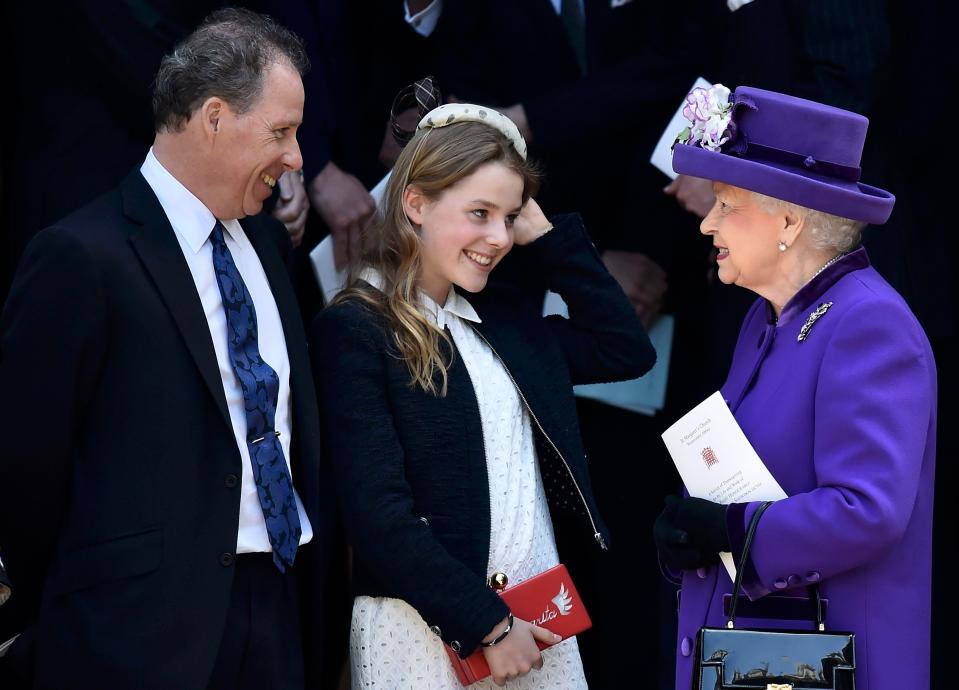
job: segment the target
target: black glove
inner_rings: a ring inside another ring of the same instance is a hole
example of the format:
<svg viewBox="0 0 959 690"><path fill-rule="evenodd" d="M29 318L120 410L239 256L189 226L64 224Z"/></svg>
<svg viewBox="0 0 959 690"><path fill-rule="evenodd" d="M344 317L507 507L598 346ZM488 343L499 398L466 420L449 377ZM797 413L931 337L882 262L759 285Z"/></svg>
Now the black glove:
<svg viewBox="0 0 959 690"><path fill-rule="evenodd" d="M702 499L689 497L666 496L665 508L655 522L653 533L656 546L665 565L676 570L693 569L718 562L718 552L730 550L725 517L727 506Z"/></svg>

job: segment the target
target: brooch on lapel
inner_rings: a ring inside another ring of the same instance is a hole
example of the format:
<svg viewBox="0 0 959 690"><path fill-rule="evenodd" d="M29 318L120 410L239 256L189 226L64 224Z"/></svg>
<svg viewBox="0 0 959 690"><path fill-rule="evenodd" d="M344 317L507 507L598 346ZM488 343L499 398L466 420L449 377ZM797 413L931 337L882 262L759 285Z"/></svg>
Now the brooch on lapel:
<svg viewBox="0 0 959 690"><path fill-rule="evenodd" d="M810 330L816 321L824 315L833 304L833 302L826 302L820 304L809 316L803 325L797 337L797 342L803 342L806 338Z"/></svg>

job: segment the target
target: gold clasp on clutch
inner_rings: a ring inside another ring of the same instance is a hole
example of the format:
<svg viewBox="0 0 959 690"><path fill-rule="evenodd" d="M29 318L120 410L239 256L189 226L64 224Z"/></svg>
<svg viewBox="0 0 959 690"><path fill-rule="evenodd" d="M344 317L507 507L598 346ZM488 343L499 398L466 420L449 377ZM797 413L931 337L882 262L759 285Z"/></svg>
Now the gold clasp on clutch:
<svg viewBox="0 0 959 690"><path fill-rule="evenodd" d="M489 576L487 583L490 588L497 592L505 589L508 584L508 577L503 572L495 572Z"/></svg>

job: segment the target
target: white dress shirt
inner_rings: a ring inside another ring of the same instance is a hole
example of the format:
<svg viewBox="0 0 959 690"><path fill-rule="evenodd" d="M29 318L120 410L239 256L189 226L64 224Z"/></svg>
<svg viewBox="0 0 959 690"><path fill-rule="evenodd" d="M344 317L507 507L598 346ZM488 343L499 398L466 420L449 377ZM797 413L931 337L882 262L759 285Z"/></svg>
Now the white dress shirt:
<svg viewBox="0 0 959 690"><path fill-rule="evenodd" d="M212 261L212 246L209 238L216 221L212 212L182 184L165 169L150 149L140 171L156 195L174 231L193 278L209 327L235 438L240 453L242 468L240 507L236 553L272 552L254 479L247 441L247 425L243 392L230 361L227 338L227 323ZM277 373L280 382L274 428L280 432L279 441L288 466L292 432L290 376L290 365L280 316L266 276L257 254L238 221L220 220L226 230L225 243L251 296L256 314L259 350L262 357ZM299 496L294 493L301 526L300 545L312 539L312 528Z"/></svg>

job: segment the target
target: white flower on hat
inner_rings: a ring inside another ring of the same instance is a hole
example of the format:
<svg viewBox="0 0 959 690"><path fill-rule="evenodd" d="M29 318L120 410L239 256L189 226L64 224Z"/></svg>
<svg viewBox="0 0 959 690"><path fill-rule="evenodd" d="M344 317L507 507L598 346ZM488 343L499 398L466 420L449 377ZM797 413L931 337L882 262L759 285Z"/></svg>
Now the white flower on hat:
<svg viewBox="0 0 959 690"><path fill-rule="evenodd" d="M722 84L716 84L708 89L699 87L687 94L683 115L690 121L690 126L683 130L677 138L677 143L695 144L712 151L716 151L731 138L728 130L732 117L732 105L729 101L730 90Z"/></svg>

